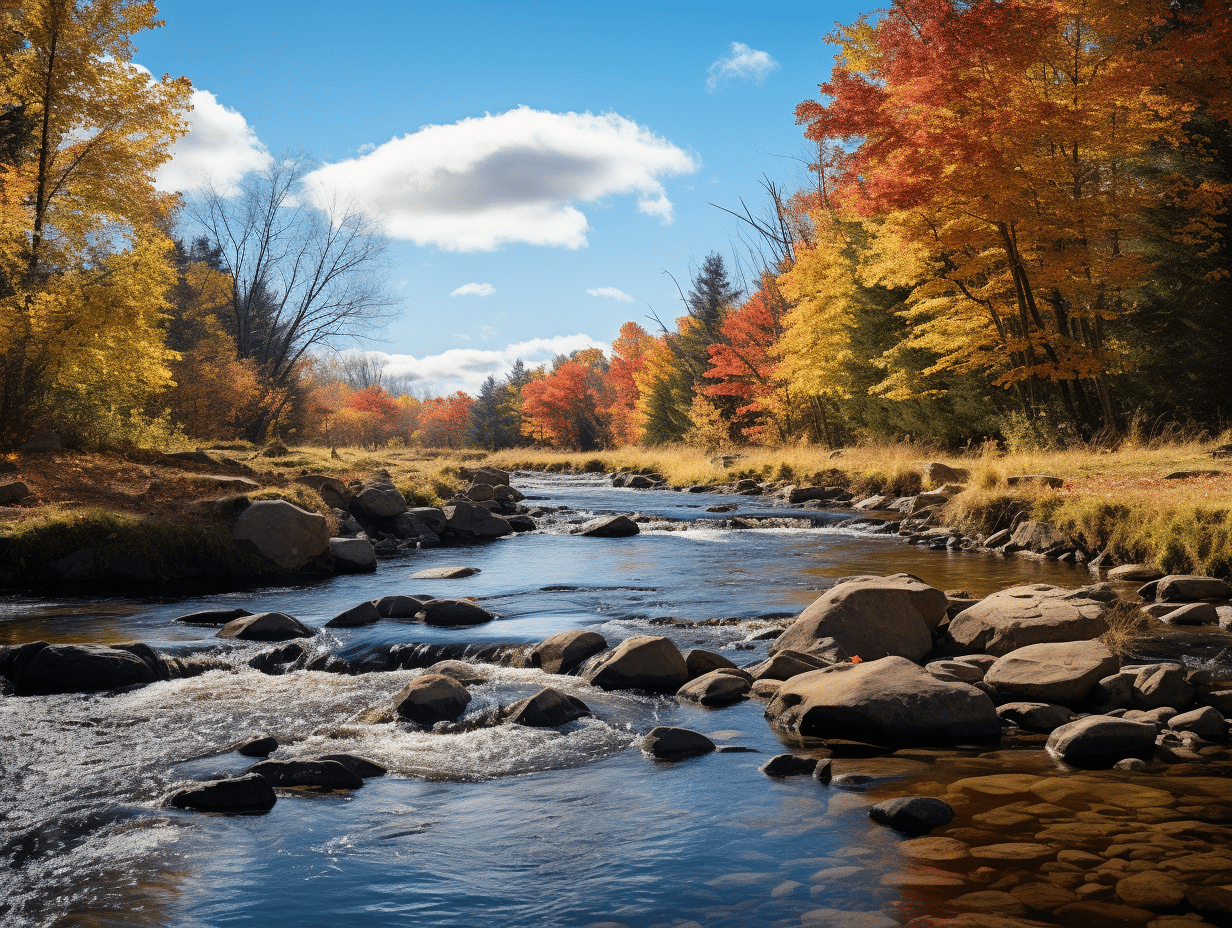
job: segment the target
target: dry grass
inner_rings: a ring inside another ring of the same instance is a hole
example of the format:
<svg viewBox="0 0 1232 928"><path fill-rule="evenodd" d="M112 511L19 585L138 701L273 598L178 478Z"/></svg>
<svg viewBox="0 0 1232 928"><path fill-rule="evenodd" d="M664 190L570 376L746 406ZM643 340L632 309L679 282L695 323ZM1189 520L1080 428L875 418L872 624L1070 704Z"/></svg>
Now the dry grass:
<svg viewBox="0 0 1232 928"><path fill-rule="evenodd" d="M1147 637L1154 620L1136 604L1122 600L1117 600L1105 605L1102 615L1108 626L1108 630L1098 639L1116 656L1124 656L1133 652L1135 646Z"/></svg>

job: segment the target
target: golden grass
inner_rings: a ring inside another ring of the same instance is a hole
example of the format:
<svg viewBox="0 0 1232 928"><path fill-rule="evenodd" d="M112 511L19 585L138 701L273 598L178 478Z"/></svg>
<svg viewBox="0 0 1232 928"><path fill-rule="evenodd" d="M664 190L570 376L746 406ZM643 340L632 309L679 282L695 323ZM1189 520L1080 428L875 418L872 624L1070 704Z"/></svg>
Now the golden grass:
<svg viewBox="0 0 1232 928"><path fill-rule="evenodd" d="M1098 639L1116 656L1125 656L1131 653L1136 645L1147 637L1154 620L1137 605L1126 600L1115 600L1105 606L1102 616L1108 625L1108 630Z"/></svg>

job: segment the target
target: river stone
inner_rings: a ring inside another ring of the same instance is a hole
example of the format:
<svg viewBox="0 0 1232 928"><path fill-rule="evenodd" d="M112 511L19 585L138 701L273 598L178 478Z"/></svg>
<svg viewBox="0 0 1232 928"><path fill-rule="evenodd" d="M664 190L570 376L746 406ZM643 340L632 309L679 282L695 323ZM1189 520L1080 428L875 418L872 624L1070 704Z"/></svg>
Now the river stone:
<svg viewBox="0 0 1232 928"><path fill-rule="evenodd" d="M492 486L510 486L510 474L506 471L485 465L475 468L461 468L460 472L464 479L469 479L472 484L482 484Z"/></svg>
<svg viewBox="0 0 1232 928"><path fill-rule="evenodd" d="M587 521L576 528L572 533L586 537L602 537L606 538L634 536L640 533L640 526L625 515L615 516L603 517Z"/></svg>
<svg viewBox="0 0 1232 928"><path fill-rule="evenodd" d="M829 666L828 662L816 656L793 650L785 650L772 655L766 660L747 669L758 680L786 680L803 673Z"/></svg>
<svg viewBox="0 0 1232 928"><path fill-rule="evenodd" d="M452 677L441 674L429 674L410 681L394 698L394 707L401 717L429 727L441 721L454 721L462 715L471 700L469 692Z"/></svg>
<svg viewBox="0 0 1232 928"><path fill-rule="evenodd" d="M1186 895L1187 901L1197 911L1205 914L1217 916L1221 915L1225 916L1232 915L1232 890L1220 886L1206 885L1188 886Z"/></svg>
<svg viewBox="0 0 1232 928"><path fill-rule="evenodd" d="M1116 672L1120 662L1100 641L1088 641L1039 643L1020 648L1001 657L987 672L983 681L1007 699L1072 704L1085 698L1102 679Z"/></svg>
<svg viewBox="0 0 1232 928"><path fill-rule="evenodd" d="M1165 602L1189 602L1205 600L1225 600L1232 599L1232 586L1220 579L1209 577L1190 575L1168 575L1159 580L1155 591L1157 600Z"/></svg>
<svg viewBox="0 0 1232 928"><path fill-rule="evenodd" d="M1155 725L1102 716L1088 716L1059 727L1050 734L1047 744L1048 750L1053 756L1066 761L1085 760L1110 762L1126 757L1148 753L1154 750L1157 729Z"/></svg>
<svg viewBox="0 0 1232 928"><path fill-rule="evenodd" d="M1019 524L1014 530L1009 538L1007 550L1027 550L1039 553L1062 545L1072 545L1072 540L1050 523L1039 521L1028 520Z"/></svg>
<svg viewBox="0 0 1232 928"><path fill-rule="evenodd" d="M690 680L696 679L713 671L721 669L736 669L736 665L727 658L713 651L702 649L691 649L685 656L686 667Z"/></svg>
<svg viewBox="0 0 1232 928"><path fill-rule="evenodd" d="M439 544L439 538L436 532L427 524L410 512L403 512L394 517L393 526L393 533L401 539L417 539L425 546L434 546Z"/></svg>
<svg viewBox="0 0 1232 928"><path fill-rule="evenodd" d="M243 776L200 783L173 793L167 800L172 807L183 809L194 809L207 812L255 813L269 811L275 804L277 798L270 783L258 774L250 773Z"/></svg>
<svg viewBox="0 0 1232 928"><path fill-rule="evenodd" d="M676 696L708 707L726 706L744 699L751 688L751 681L727 671L726 667L712 671L685 684L677 691Z"/></svg>
<svg viewBox="0 0 1232 928"><path fill-rule="evenodd" d="M156 667L139 655L123 648L92 644L76 645L52 645L45 642L35 642L5 649L0 668L13 686L14 693L19 696L43 695L108 690L153 683L160 677Z"/></svg>
<svg viewBox="0 0 1232 928"><path fill-rule="evenodd" d="M507 521L495 515L487 508L479 504L467 501L456 500L442 509L447 522L445 529L464 540L482 540L506 536L512 534L512 529Z"/></svg>
<svg viewBox="0 0 1232 928"><path fill-rule="evenodd" d="M1001 705L997 709L998 716L1003 720L1012 722L1024 730L1041 733L1049 733L1074 719L1074 713L1064 706L1045 702L1014 702Z"/></svg>
<svg viewBox="0 0 1232 928"><path fill-rule="evenodd" d="M774 778L782 778L807 775L811 776L815 773L818 763L817 759L810 757L787 753L774 756L760 767L759 771L765 775Z"/></svg>
<svg viewBox="0 0 1232 928"><path fill-rule="evenodd" d="M1165 575L1152 565L1142 564L1125 564L1110 569L1107 574L1107 580L1144 583L1160 579Z"/></svg>
<svg viewBox="0 0 1232 928"><path fill-rule="evenodd" d="M1049 642L1064 642L1096 638L1108 630L1107 624L1102 617L1103 604L1067 589L1046 584L1013 587L994 593L958 614L948 626L949 635L960 648L981 651L1000 656L1028 645Z"/></svg>
<svg viewBox="0 0 1232 928"><path fill-rule="evenodd" d="M1026 864L1035 864L1055 859L1059 849L1048 845L1025 842L1007 842L970 848L970 856L979 861L1014 862Z"/></svg>
<svg viewBox="0 0 1232 928"><path fill-rule="evenodd" d="M324 755L314 760L339 763L349 771L362 779L383 777L387 771L386 768L370 760L353 755L344 753Z"/></svg>
<svg viewBox="0 0 1232 928"><path fill-rule="evenodd" d="M606 690L629 689L674 692L688 680L687 666L675 644L668 637L636 636L626 640L609 653L599 658L588 670L586 677L591 684Z"/></svg>
<svg viewBox="0 0 1232 928"><path fill-rule="evenodd" d="M922 860L941 861L959 860L969 856L969 844L952 838L944 837L920 837L903 841L899 846L899 850L906 856Z"/></svg>
<svg viewBox="0 0 1232 928"><path fill-rule="evenodd" d="M459 495L475 502L486 502L494 499L493 489L491 485L487 484L471 484L462 490Z"/></svg>
<svg viewBox="0 0 1232 928"><path fill-rule="evenodd" d="M1013 916L1026 914L1026 907L1017 897L1007 892L996 890L981 890L962 895L951 900L948 904L952 908L983 915Z"/></svg>
<svg viewBox="0 0 1232 928"><path fill-rule="evenodd" d="M434 534L438 535L447 527L447 519L442 509L435 507L408 508L406 514L415 518L429 528Z"/></svg>
<svg viewBox="0 0 1232 928"><path fill-rule="evenodd" d="M235 619L253 615L250 611L240 608L232 609L214 609L197 611L176 617L171 621L182 624L208 626L222 626Z"/></svg>
<svg viewBox="0 0 1232 928"><path fill-rule="evenodd" d="M353 503L368 517L380 519L391 518L407 511L408 506L401 492L391 487L381 486L368 486L361 490L353 499Z"/></svg>
<svg viewBox="0 0 1232 928"><path fill-rule="evenodd" d="M1159 872L1146 871L1120 879L1115 885L1116 894L1125 905L1154 910L1170 909L1185 901L1185 884Z"/></svg>
<svg viewBox="0 0 1232 928"><path fill-rule="evenodd" d="M592 714L588 707L579 699L549 687L510 705L508 712L509 721L531 727L558 727Z"/></svg>
<svg viewBox="0 0 1232 928"><path fill-rule="evenodd" d="M275 737L266 735L258 735L249 738L237 745L234 750L242 756L253 757L267 757L279 748L279 743Z"/></svg>
<svg viewBox="0 0 1232 928"><path fill-rule="evenodd" d="M1207 740L1214 741L1224 741L1227 737L1227 720L1219 711L1208 705L1194 710L1176 715L1167 722L1168 727L1176 731L1190 731Z"/></svg>
<svg viewBox="0 0 1232 928"><path fill-rule="evenodd" d="M429 625L449 627L470 626L486 623L495 619L496 615L483 607L468 600L448 599L434 599L422 604L420 612L425 623Z"/></svg>
<svg viewBox="0 0 1232 928"><path fill-rule="evenodd" d="M237 619L222 627L215 635L220 638L256 641L280 641L313 636L316 632L291 616L281 612L265 612Z"/></svg>
<svg viewBox="0 0 1232 928"><path fill-rule="evenodd" d="M987 668L977 666L966 661L952 660L945 660L933 661L925 665L925 669L930 673L943 679L949 679L972 684L981 681L984 677Z"/></svg>
<svg viewBox="0 0 1232 928"><path fill-rule="evenodd" d="M293 571L304 567L308 562L329 550L330 540L329 524L324 516L306 511L284 500L261 500L251 503L237 518L232 528L232 537L237 541L252 543L261 555L284 569Z"/></svg>
<svg viewBox="0 0 1232 928"><path fill-rule="evenodd" d="M607 648L606 640L595 632L579 630L571 630L554 635L542 641L531 650L529 658L531 666L540 668L547 673L566 675L592 656L599 653Z"/></svg>
<svg viewBox="0 0 1232 928"><path fill-rule="evenodd" d="M487 674L474 664L461 660L447 659L436 662L426 669L427 674L442 674L450 677L464 686L476 685L486 682L490 678Z"/></svg>
<svg viewBox="0 0 1232 928"><path fill-rule="evenodd" d="M374 546L367 538L356 538L334 537L329 539L329 550L334 559L336 572L350 574L376 571L377 561Z"/></svg>
<svg viewBox="0 0 1232 928"><path fill-rule="evenodd" d="M388 595L373 601L373 604L383 618L415 618L422 610L424 604L431 601L435 597L427 596L405 595Z"/></svg>
<svg viewBox="0 0 1232 928"><path fill-rule="evenodd" d="M919 666L902 657L889 657L857 664L841 664L799 675L783 683L764 715L775 729L803 737L811 736L889 745L944 743L999 737L1000 723L993 704L986 694L969 685L938 680Z"/></svg>
<svg viewBox="0 0 1232 928"><path fill-rule="evenodd" d="M1178 711L1184 709L1193 700L1194 688L1187 681L1184 667L1176 663L1160 663L1140 669L1134 679L1132 686L1132 697L1135 708L1148 710L1165 707L1170 707Z"/></svg>
<svg viewBox="0 0 1232 928"><path fill-rule="evenodd" d="M348 487L341 480L320 474L302 474L293 478L295 482L310 487L318 493L326 504L332 508L347 511L352 494Z"/></svg>
<svg viewBox="0 0 1232 928"><path fill-rule="evenodd" d="M346 628L366 626L379 622L383 616L374 602L363 602L335 616L325 623L325 627L334 628Z"/></svg>
<svg viewBox="0 0 1232 928"><path fill-rule="evenodd" d="M715 744L709 738L695 731L676 727L660 726L655 728L642 740L641 747L643 752L658 759L677 760L712 753L715 749Z"/></svg>
<svg viewBox="0 0 1232 928"><path fill-rule="evenodd" d="M1085 928L1143 928L1156 919L1156 915L1149 910L1105 901L1081 901L1063 906L1055 910L1053 915L1066 925L1079 925Z"/></svg>
<svg viewBox="0 0 1232 928"><path fill-rule="evenodd" d="M831 638L849 654L869 661L888 656L900 656L915 660L922 658L932 647L932 632L945 617L948 603L944 593L907 574L897 574L887 577L863 576L849 579L836 585L807 607L770 649L771 653L787 650L815 653L820 639Z"/></svg>
<svg viewBox="0 0 1232 928"><path fill-rule="evenodd" d="M463 579L477 574L481 571L477 568L466 566L455 566L453 567L440 567L427 569L416 572L411 575L411 579Z"/></svg>
<svg viewBox="0 0 1232 928"><path fill-rule="evenodd" d="M255 764L250 770L269 782L271 786L287 788L306 787L328 790L339 789L353 790L362 787L363 779L338 761L322 760L267 760Z"/></svg>
<svg viewBox="0 0 1232 928"><path fill-rule="evenodd" d="M903 797L896 799L884 801L871 807L868 813L870 819L879 824L887 826L897 831L915 835L923 835L935 828L948 824L954 817L954 809L947 803L940 799L929 797Z"/></svg>
<svg viewBox="0 0 1232 928"><path fill-rule="evenodd" d="M1174 607L1164 604L1153 604L1145 609L1149 614L1156 615L1164 624L1173 625L1211 625L1218 624L1219 618L1218 610L1213 603L1205 602L1192 602L1179 607ZM1160 610L1158 614L1154 610Z"/></svg>

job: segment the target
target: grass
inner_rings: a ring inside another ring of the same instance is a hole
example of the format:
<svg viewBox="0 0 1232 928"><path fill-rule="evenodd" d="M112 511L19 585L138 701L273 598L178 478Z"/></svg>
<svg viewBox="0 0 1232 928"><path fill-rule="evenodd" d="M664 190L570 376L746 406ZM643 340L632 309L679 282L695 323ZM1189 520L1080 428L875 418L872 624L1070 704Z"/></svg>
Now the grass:
<svg viewBox="0 0 1232 928"><path fill-rule="evenodd" d="M1112 653L1120 657L1131 654L1136 646L1147 637L1153 621L1137 604L1123 600L1116 600L1106 605L1102 613L1109 630L1098 638Z"/></svg>

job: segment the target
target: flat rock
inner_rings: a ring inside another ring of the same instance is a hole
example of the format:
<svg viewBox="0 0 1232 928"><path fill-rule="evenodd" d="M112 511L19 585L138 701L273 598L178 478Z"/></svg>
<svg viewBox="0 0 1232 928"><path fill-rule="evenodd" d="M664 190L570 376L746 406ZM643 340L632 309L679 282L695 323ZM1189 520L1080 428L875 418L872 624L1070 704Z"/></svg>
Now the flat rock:
<svg viewBox="0 0 1232 928"><path fill-rule="evenodd" d="M940 799L929 797L904 797L882 802L871 807L868 814L871 820L877 823L908 834L923 835L935 828L948 824L954 817L954 809L947 803Z"/></svg>
<svg viewBox="0 0 1232 928"><path fill-rule="evenodd" d="M249 770L268 781L271 786L286 788L313 788L327 790L341 789L350 790L362 787L363 779L338 761L324 760L266 760L256 764Z"/></svg>
<svg viewBox="0 0 1232 928"><path fill-rule="evenodd" d="M970 848L970 854L977 861L1019 862L1035 864L1055 859L1058 849L1044 844L1021 842L1008 842Z"/></svg>
<svg viewBox="0 0 1232 928"><path fill-rule="evenodd" d="M818 765L818 759L806 756L785 753L774 756L760 767L759 771L772 778L783 778L797 776L812 776L815 772Z"/></svg>
<svg viewBox="0 0 1232 928"><path fill-rule="evenodd" d="M363 602L335 616L325 623L325 627L334 628L346 628L366 626L379 622L383 617L380 611L373 602Z"/></svg>
<svg viewBox="0 0 1232 928"><path fill-rule="evenodd" d="M440 567L427 569L416 572L411 575L411 579L460 579L476 575L481 571L477 568L466 566L455 566L453 567Z"/></svg>
<svg viewBox="0 0 1232 928"><path fill-rule="evenodd" d="M572 533L586 537L603 537L607 538L632 536L641 533L638 524L625 515L617 515L589 520L576 528Z"/></svg>
<svg viewBox="0 0 1232 928"><path fill-rule="evenodd" d="M669 638L652 636L637 636L626 640L609 653L598 658L585 672L586 679L593 685L606 690L627 689L674 692L688 680L687 666L675 644Z"/></svg>
<svg viewBox="0 0 1232 928"><path fill-rule="evenodd" d="M992 702L984 692L966 684L938 680L916 664L899 656L853 664L841 664L797 676L783 683L764 714L775 729L802 737L820 737L889 745L945 743L999 737L1001 725Z"/></svg>
<svg viewBox="0 0 1232 928"><path fill-rule="evenodd" d="M1206 600L1232 600L1232 587L1226 582L1217 578L1191 575L1168 575L1159 580L1156 590L1156 599L1165 602L1190 602Z"/></svg>
<svg viewBox="0 0 1232 928"><path fill-rule="evenodd" d="M994 688L999 695L1012 700L1072 704L1085 698L1103 678L1117 672L1120 662L1100 641L1052 642L1028 645L1006 654L997 660L985 675L984 682Z"/></svg>
<svg viewBox="0 0 1232 928"><path fill-rule="evenodd" d="M233 608L229 609L217 609L201 610L176 617L171 621L182 624L206 626L222 626L236 619L252 615L251 611L241 608Z"/></svg>
<svg viewBox="0 0 1232 928"><path fill-rule="evenodd" d="M1161 579L1165 575L1152 565L1142 564L1125 564L1110 569L1107 574L1108 580L1137 582L1143 583Z"/></svg>
<svg viewBox="0 0 1232 928"><path fill-rule="evenodd" d="M1107 624L1102 617L1103 604L1071 590L1046 584L1031 584L996 592L958 614L949 624L949 635L960 648L1001 656L1028 645L1049 642L1060 642L1093 639L1107 631Z"/></svg>
<svg viewBox="0 0 1232 928"><path fill-rule="evenodd" d="M998 716L1004 720L1012 722L1025 730L1040 733L1049 733L1074 719L1074 713L1066 707L1058 704L1042 702L1013 702L1000 705L997 709Z"/></svg>
<svg viewBox="0 0 1232 928"><path fill-rule="evenodd" d="M1219 623L1219 614L1217 608L1213 603L1205 602L1192 602L1176 607L1172 607L1168 604L1154 604L1146 609L1157 609L1161 607L1165 610L1157 616L1162 623L1170 625L1215 625Z"/></svg>
<svg viewBox="0 0 1232 928"><path fill-rule="evenodd" d="M308 562L329 550L330 540L329 524L324 516L306 511L284 500L261 500L252 503L240 513L232 528L232 537L237 541L251 543L261 555L283 569L294 571L304 567Z"/></svg>
<svg viewBox="0 0 1232 928"><path fill-rule="evenodd" d="M592 714L586 704L579 699L549 687L541 690L532 696L520 700L509 707L508 718L510 722L532 727L558 727Z"/></svg>
<svg viewBox="0 0 1232 928"><path fill-rule="evenodd" d="M677 697L708 707L726 706L744 699L751 689L752 682L744 677L728 672L725 667L710 672L683 685L676 693Z"/></svg>
<svg viewBox="0 0 1232 928"><path fill-rule="evenodd" d="M773 654L787 649L811 654L823 639L831 638L848 654L868 661L887 656L899 656L918 661L932 648L932 632L946 616L948 601L944 593L907 574L897 574L887 577L856 577L837 584L806 608L770 649Z"/></svg>
<svg viewBox="0 0 1232 928"><path fill-rule="evenodd" d="M170 805L176 808L210 812L255 813L268 811L275 805L277 797L270 783L259 775L251 773L244 776L205 782L175 792L167 800Z"/></svg>
<svg viewBox="0 0 1232 928"><path fill-rule="evenodd" d="M495 619L496 615L483 607L468 600L450 599L434 599L422 604L420 612L425 623L429 625L449 627L470 626L486 623Z"/></svg>
<svg viewBox="0 0 1232 928"><path fill-rule="evenodd" d="M1107 760L1111 762L1122 758L1152 752L1155 746L1156 725L1102 716L1088 716L1062 726L1052 732L1047 743L1048 750L1054 756L1065 761Z"/></svg>
<svg viewBox="0 0 1232 928"><path fill-rule="evenodd" d="M469 692L452 677L442 674L429 674L410 681L394 698L394 707L400 716L422 725L430 726L443 721L454 721L462 715L471 700Z"/></svg>
<svg viewBox="0 0 1232 928"><path fill-rule="evenodd" d="M704 735L692 730L675 727L661 726L653 729L643 740L641 744L643 752L658 759L669 760L677 760L712 753L715 749L715 744Z"/></svg>
<svg viewBox="0 0 1232 928"><path fill-rule="evenodd" d="M215 637L230 639L257 641L280 641L313 636L315 631L291 616L281 612L264 612L237 619L220 628Z"/></svg>
<svg viewBox="0 0 1232 928"><path fill-rule="evenodd" d="M590 657L601 652L607 648L607 641L595 631L571 630L550 637L542 641L531 650L529 657L531 666L541 668L545 673L560 674L567 674L579 666Z"/></svg>

